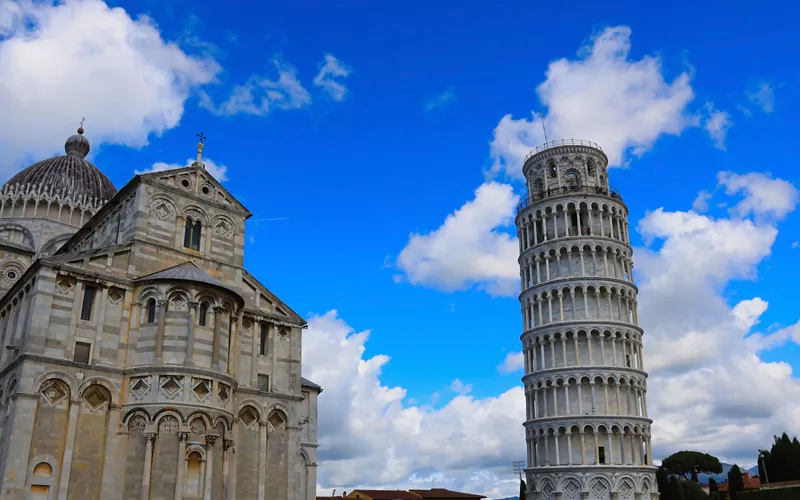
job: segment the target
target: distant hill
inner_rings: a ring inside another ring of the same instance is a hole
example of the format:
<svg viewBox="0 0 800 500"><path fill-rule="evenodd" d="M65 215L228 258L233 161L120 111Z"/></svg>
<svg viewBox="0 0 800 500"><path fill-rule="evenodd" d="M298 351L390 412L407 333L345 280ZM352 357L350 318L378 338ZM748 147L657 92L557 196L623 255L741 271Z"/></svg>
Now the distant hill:
<svg viewBox="0 0 800 500"><path fill-rule="evenodd" d="M499 500L520 500L518 496L513 496L515 497L508 497L501 499L496 499Z"/></svg>
<svg viewBox="0 0 800 500"><path fill-rule="evenodd" d="M707 484L709 479L709 478L713 478L719 483L727 481L727 475L733 464L724 463L721 463L723 471L722 474L716 474L712 475L704 474L699 474L698 477L699 482ZM755 466L750 469L742 469L742 473L748 472L751 477L758 475L758 468L759 467Z"/></svg>

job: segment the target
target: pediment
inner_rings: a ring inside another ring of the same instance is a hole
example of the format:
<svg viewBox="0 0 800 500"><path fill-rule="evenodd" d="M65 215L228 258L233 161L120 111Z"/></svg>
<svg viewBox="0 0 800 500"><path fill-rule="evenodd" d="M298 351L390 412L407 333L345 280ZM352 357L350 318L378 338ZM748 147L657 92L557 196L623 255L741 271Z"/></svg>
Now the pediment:
<svg viewBox="0 0 800 500"><path fill-rule="evenodd" d="M151 173L142 175L142 178L162 184L202 200L216 203L245 214L248 218L252 214L218 181L208 172L203 167L191 166L182 168Z"/></svg>

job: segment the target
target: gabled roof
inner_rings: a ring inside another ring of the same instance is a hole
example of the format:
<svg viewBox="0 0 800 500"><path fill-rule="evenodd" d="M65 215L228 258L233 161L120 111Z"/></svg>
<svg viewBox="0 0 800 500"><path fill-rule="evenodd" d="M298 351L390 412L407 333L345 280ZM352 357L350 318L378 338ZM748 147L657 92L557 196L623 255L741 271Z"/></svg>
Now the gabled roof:
<svg viewBox="0 0 800 500"><path fill-rule="evenodd" d="M303 377L301 377L301 386L303 387L307 387L318 390L320 392L322 392L322 387L315 383Z"/></svg>
<svg viewBox="0 0 800 500"><path fill-rule="evenodd" d="M399 490L376 490L356 489L347 495L348 498L362 498L367 497L376 500L420 500L419 496L407 491Z"/></svg>
<svg viewBox="0 0 800 500"><path fill-rule="evenodd" d="M186 281L211 285L225 290L236 295L243 303L244 301L239 293L224 284L201 269L194 262L188 261L138 278L133 282L138 283L165 280L171 280Z"/></svg>
<svg viewBox="0 0 800 500"><path fill-rule="evenodd" d="M449 490L442 488L434 488L426 490L413 489L409 491L425 499L438 500L480 500L486 498L485 496L459 492Z"/></svg>
<svg viewBox="0 0 800 500"><path fill-rule="evenodd" d="M256 288L282 309L287 314L286 321L297 325L303 327L307 324L304 319L276 296L264 285L250 273L246 269L242 268L243 274L243 278L255 284Z"/></svg>
<svg viewBox="0 0 800 500"><path fill-rule="evenodd" d="M148 173L138 175L144 180L157 180L160 184L164 184L161 181L171 176L179 176L185 173L192 172L196 172L202 175L209 182L221 191L225 193L228 204L226 206L243 213L247 219L253 214L240 202L217 180L203 167L193 165L187 167ZM216 200L203 199L204 202L221 203ZM174 186L168 186L174 189Z"/></svg>

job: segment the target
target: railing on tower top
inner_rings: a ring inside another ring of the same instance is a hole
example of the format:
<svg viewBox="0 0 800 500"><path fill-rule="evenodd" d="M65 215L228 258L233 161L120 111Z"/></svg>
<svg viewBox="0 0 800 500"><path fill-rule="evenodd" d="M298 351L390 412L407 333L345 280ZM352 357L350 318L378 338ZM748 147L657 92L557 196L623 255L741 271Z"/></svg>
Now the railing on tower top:
<svg viewBox="0 0 800 500"><path fill-rule="evenodd" d="M622 201L622 197L613 187L607 188L599 186L585 186L565 185L558 188L551 188L534 194L517 205L517 214L533 203L548 197L572 193L601 194Z"/></svg>
<svg viewBox="0 0 800 500"><path fill-rule="evenodd" d="M599 145L593 142L584 140L574 139L562 139L549 142L535 148L526 155L525 160L526 161L531 157L540 152L554 147L563 146L587 146L603 151Z"/></svg>

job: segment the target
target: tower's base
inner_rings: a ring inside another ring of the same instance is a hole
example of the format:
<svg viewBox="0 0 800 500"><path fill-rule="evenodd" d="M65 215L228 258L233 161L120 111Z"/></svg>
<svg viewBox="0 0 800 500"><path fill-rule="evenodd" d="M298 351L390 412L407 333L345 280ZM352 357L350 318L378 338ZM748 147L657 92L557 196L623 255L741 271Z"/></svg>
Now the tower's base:
<svg viewBox="0 0 800 500"><path fill-rule="evenodd" d="M527 500L658 500L659 496L655 475L655 468L647 466L623 466L591 465L587 466L536 467L526 470L528 490Z"/></svg>

